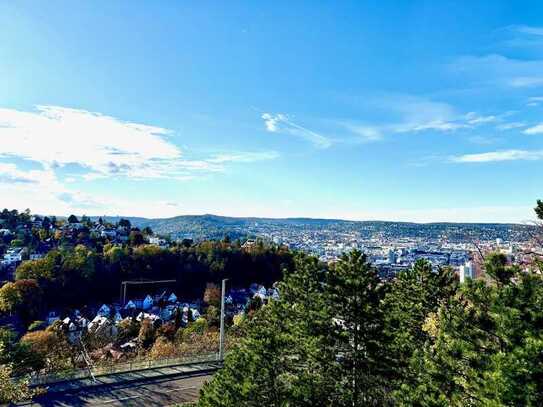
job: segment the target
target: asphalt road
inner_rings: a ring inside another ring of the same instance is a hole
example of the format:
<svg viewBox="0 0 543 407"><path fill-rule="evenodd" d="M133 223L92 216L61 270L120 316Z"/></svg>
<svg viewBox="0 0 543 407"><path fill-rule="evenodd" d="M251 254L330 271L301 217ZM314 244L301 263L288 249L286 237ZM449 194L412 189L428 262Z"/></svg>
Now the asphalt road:
<svg viewBox="0 0 543 407"><path fill-rule="evenodd" d="M104 406L108 407L123 406L167 406L184 402L197 400L200 389L206 381L210 380L211 376L209 373L194 373L175 378L159 379L131 383L107 385L70 392L46 394L33 402L24 405L41 406Z"/></svg>

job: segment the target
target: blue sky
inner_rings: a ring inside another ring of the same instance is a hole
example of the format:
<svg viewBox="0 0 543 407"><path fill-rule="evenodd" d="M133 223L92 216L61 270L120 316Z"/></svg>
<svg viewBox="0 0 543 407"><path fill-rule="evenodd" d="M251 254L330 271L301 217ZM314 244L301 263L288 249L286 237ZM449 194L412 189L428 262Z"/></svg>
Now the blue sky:
<svg viewBox="0 0 543 407"><path fill-rule="evenodd" d="M543 194L543 3L516 1L436 1L270 2L114 2L22 1L0 3L0 206L57 214L100 214L163 217L185 214L211 213L236 216L313 217L423 221L527 221L533 218L531 207Z"/></svg>

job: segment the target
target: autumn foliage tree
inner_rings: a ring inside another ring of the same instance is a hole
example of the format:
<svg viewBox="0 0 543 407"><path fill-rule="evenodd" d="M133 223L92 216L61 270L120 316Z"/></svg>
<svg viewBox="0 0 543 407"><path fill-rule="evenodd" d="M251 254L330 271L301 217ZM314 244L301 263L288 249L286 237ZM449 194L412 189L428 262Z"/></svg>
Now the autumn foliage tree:
<svg viewBox="0 0 543 407"><path fill-rule="evenodd" d="M11 314L15 313L19 315L26 325L37 318L42 310L42 299L43 293L36 280L30 279L22 279L14 282L9 282L3 285L0 289L0 311Z"/></svg>
<svg viewBox="0 0 543 407"><path fill-rule="evenodd" d="M37 394L41 393L40 389L30 389L28 377L16 378L13 375L12 367L8 365L0 365L0 403L3 405L11 405L11 403L21 402L30 400Z"/></svg>

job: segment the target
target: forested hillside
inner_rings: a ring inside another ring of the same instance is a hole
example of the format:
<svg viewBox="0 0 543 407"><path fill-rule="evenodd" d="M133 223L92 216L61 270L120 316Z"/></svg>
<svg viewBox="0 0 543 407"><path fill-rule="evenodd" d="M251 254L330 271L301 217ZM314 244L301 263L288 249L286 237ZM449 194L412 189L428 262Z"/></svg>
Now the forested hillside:
<svg viewBox="0 0 543 407"><path fill-rule="evenodd" d="M498 238L509 240L524 241L530 239L534 232L534 226L530 224L468 223L418 223L374 221L356 221L325 219L295 218L280 219L264 218L238 218L210 215L186 216L161 219L128 218L132 223L140 228L149 227L158 234L170 236L175 239L188 237L196 239L221 239L226 235L233 239L267 235L271 233L298 234L309 231L328 230L337 233L360 233L360 237L367 238L379 236L393 238L397 237L431 239L445 238L454 241L490 240ZM104 217L104 219L114 222L120 219L116 217Z"/></svg>

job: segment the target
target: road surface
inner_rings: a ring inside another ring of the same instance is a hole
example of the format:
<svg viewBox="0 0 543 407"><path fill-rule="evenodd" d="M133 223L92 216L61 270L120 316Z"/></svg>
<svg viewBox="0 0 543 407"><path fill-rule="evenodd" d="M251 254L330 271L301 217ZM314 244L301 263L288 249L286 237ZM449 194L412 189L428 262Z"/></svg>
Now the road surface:
<svg viewBox="0 0 543 407"><path fill-rule="evenodd" d="M103 406L107 407L124 406L167 406L189 401L195 401L198 397L199 391L205 382L210 380L211 376L209 373L190 373L179 377L169 378L157 378L141 381L106 385L65 392L46 394L33 402L24 405L61 407L68 406Z"/></svg>

